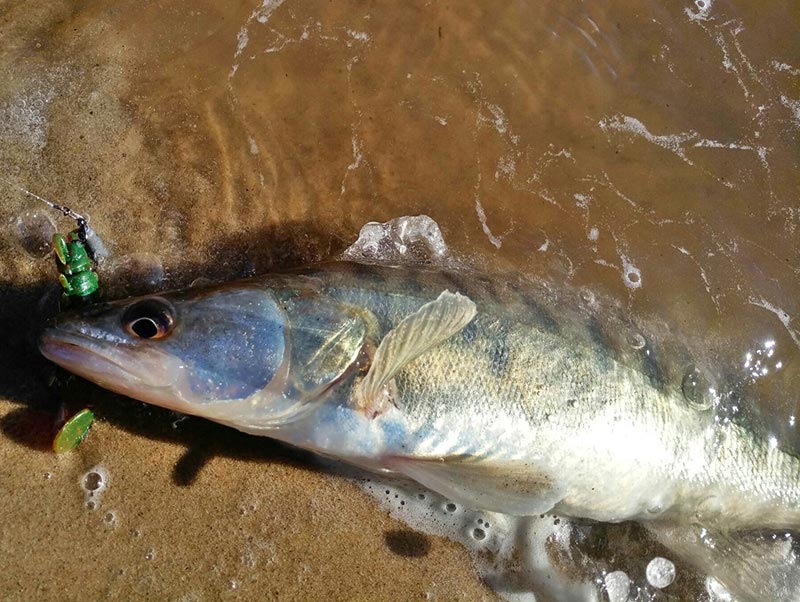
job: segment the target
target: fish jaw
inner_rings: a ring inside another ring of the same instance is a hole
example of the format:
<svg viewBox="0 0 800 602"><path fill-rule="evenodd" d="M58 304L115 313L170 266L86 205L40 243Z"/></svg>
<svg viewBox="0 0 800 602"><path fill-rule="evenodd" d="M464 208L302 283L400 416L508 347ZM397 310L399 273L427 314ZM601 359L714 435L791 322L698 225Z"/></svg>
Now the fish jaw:
<svg viewBox="0 0 800 602"><path fill-rule="evenodd" d="M177 392L184 368L176 358L161 354L143 354L119 341L110 345L106 337L93 336L90 330L60 325L46 328L39 337L39 351L48 359L66 370L114 392L176 411L194 413L192 405L183 401Z"/></svg>

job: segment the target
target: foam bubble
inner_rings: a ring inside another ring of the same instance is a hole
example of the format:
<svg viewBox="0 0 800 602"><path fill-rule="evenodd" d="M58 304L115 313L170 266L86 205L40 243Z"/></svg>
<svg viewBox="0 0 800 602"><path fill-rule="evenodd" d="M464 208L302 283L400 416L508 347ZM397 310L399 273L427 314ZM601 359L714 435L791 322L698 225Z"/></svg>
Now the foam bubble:
<svg viewBox="0 0 800 602"><path fill-rule="evenodd" d="M686 371L682 380L681 388L684 398L694 407L700 410L706 410L711 408L717 400L717 396L715 390L708 377L703 371L694 366L690 366Z"/></svg>
<svg viewBox="0 0 800 602"><path fill-rule="evenodd" d="M632 289L636 289L642 287L642 279L640 270L630 262L629 258L623 255L621 257L623 265L622 273L624 282L627 287Z"/></svg>
<svg viewBox="0 0 800 602"><path fill-rule="evenodd" d="M46 212L37 209L24 212L15 219L14 228L18 239L24 251L35 257L43 257L50 251L52 238L56 231L56 227L53 221Z"/></svg>
<svg viewBox="0 0 800 602"><path fill-rule="evenodd" d="M697 21L704 21L709 19L713 4L713 0L694 0L693 3L695 9L689 8L685 8L685 14L691 19Z"/></svg>
<svg viewBox="0 0 800 602"><path fill-rule="evenodd" d="M600 591L597 584L573 574L569 576L553 563L552 546L569 545L569 534L573 528L571 521L562 518L555 520L552 516L532 517L515 517L489 512L477 512L429 491L421 492L418 483L389 479L382 476L380 481L375 477L361 482L362 487L388 509L393 517L406 523L409 527L426 533L447 537L464 545L472 554L479 574L505 601L535 601L540 594L544 599L569 599L578 602L596 602L600 600Z"/></svg>
<svg viewBox="0 0 800 602"><path fill-rule="evenodd" d="M627 602L629 598L630 590L632 582L626 573L618 570L607 574L604 578L604 585L609 602Z"/></svg>
<svg viewBox="0 0 800 602"><path fill-rule="evenodd" d="M449 251L437 223L428 215L398 217L385 223L369 222L361 228L358 239L343 252L342 259L366 262L429 263L438 261L446 257Z"/></svg>
<svg viewBox="0 0 800 602"><path fill-rule="evenodd" d="M473 538L479 541L485 540L486 536L486 532L481 528L477 527L472 530L471 534Z"/></svg>
<svg viewBox="0 0 800 602"><path fill-rule="evenodd" d="M648 582L654 587L660 589L667 587L674 581L676 573L675 565L668 559L661 557L654 557L648 564L646 568L646 577Z"/></svg>
<svg viewBox="0 0 800 602"><path fill-rule="evenodd" d="M628 334L626 338L627 343L634 349L638 350L644 348L646 344L646 340L643 335L637 332L633 332Z"/></svg>
<svg viewBox="0 0 800 602"><path fill-rule="evenodd" d="M79 484L84 492L84 502L86 507L91 510L99 509L102 493L107 489L109 480L108 473L104 467L98 465L93 467L83 474L80 478Z"/></svg>

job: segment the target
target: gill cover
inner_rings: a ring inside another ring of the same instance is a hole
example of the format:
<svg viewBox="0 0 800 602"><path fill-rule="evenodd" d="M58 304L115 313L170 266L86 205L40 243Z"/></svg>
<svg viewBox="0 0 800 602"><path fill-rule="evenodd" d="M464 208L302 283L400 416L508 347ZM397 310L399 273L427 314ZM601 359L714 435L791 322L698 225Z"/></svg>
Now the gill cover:
<svg viewBox="0 0 800 602"><path fill-rule="evenodd" d="M164 351L180 358L185 366L188 389L182 392L187 401L204 403L247 398L268 386L275 378L284 360L286 344L285 339L285 320L275 299L267 290L249 287L232 290L218 290L176 303L176 324L173 332L163 340L144 341L145 344L162 346ZM132 314L138 306L152 303L150 299L144 299L126 309L126 314Z"/></svg>
<svg viewBox="0 0 800 602"><path fill-rule="evenodd" d="M267 368L264 373L268 378L254 379L244 371L228 368L229 375L240 383L247 383L247 394L227 398L226 402L203 412L205 416L249 432L278 428L299 419L310 409L325 401L327 392L339 381L355 372L356 361L367 338L367 324L361 311L331 299L310 283L293 281L287 282L276 281L270 291L274 296L276 309L282 317L282 347L275 343L270 349L261 348ZM235 353L248 355L248 361L242 362L243 367L252 361L251 350L238 349ZM206 352L210 361L216 361L217 353ZM269 335L275 339L277 331ZM218 397L219 402L226 398Z"/></svg>

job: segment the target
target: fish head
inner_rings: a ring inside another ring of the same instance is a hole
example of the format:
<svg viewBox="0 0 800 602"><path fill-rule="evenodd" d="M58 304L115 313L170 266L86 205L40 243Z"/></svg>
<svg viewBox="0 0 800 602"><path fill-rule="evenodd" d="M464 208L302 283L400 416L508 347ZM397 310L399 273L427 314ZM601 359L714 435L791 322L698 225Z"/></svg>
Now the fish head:
<svg viewBox="0 0 800 602"><path fill-rule="evenodd" d="M322 295L295 287L240 283L207 289L170 293L94 305L58 316L41 334L38 346L43 355L58 365L105 388L151 404L240 426L274 425L292 418L304 407L317 398L352 365L364 340L364 325L356 315Z"/></svg>

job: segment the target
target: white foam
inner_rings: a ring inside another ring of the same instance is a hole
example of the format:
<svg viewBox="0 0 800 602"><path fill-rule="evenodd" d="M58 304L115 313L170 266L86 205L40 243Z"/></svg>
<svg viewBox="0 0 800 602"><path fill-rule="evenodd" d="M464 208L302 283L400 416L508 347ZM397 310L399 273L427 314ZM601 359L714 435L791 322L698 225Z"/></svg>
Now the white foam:
<svg viewBox="0 0 800 602"><path fill-rule="evenodd" d="M791 99L784 95L781 95L781 103L790 111L797 126L800 126L800 101L795 100Z"/></svg>
<svg viewBox="0 0 800 602"><path fill-rule="evenodd" d="M538 597L575 602L599 602L600 594L596 584L565 575L552 563L550 553L554 546L566 551L573 527L570 521L550 516L538 517L515 517L489 512L474 511L452 502L411 482L374 477L361 483L364 490L377 499L393 517L419 531L448 538L464 545L472 554L477 571L483 580L505 600L511 602L535 602Z"/></svg>
<svg viewBox="0 0 800 602"><path fill-rule="evenodd" d="M683 145L687 142L699 137L696 132L685 132L677 134L667 135L653 135L641 121L633 117L622 115L617 115L613 117L601 120L598 124L604 132L611 130L626 132L637 135L654 144L672 152L682 159L686 163L693 166L694 164L686 155Z"/></svg>
<svg viewBox="0 0 800 602"><path fill-rule="evenodd" d="M427 263L440 261L448 256L449 251L438 225L433 219L426 215L399 217L384 223L370 222L361 227L358 239L343 252L342 258L347 260L373 262L378 261L390 263Z"/></svg>
<svg viewBox="0 0 800 602"><path fill-rule="evenodd" d="M636 266L632 264L629 258L625 255L621 255L620 258L622 261L623 266L622 270L623 280L627 287L633 289L639 289L642 285L642 280L641 271Z"/></svg>
<svg viewBox="0 0 800 602"><path fill-rule="evenodd" d="M691 20L698 21L705 21L710 19L710 15L713 5L714 0L694 0L695 11L689 8L685 8L685 13Z"/></svg>
<svg viewBox="0 0 800 602"><path fill-rule="evenodd" d="M370 40L370 35L365 32L353 30L347 30L348 35L357 41L366 42Z"/></svg>
<svg viewBox="0 0 800 602"><path fill-rule="evenodd" d="M747 301L752 305L763 308L775 314L783 325L796 345L800 348L800 332L799 332L791 326L792 320L791 316L786 311L779 307L777 307L762 298L758 299L752 297Z"/></svg>
<svg viewBox="0 0 800 602"><path fill-rule="evenodd" d="M787 72L795 76L800 76L800 69L794 67L788 64L782 62L776 61L772 61L771 65L776 71L783 72Z"/></svg>
<svg viewBox="0 0 800 602"><path fill-rule="evenodd" d="M239 66L238 59L249 43L249 28L254 20L261 24L266 24L273 12L283 4L284 0L262 0L262 4L251 13L237 34L237 46L234 55L234 62L229 73L229 79L233 78L237 71Z"/></svg>
<svg viewBox="0 0 800 602"><path fill-rule="evenodd" d="M259 154L259 149L256 142L252 137L248 137L249 147L250 153L255 156Z"/></svg>
<svg viewBox="0 0 800 602"><path fill-rule="evenodd" d="M492 245L499 249L502 247L502 238L494 235L487 224L486 215L479 197L476 194L475 202L476 212L480 221L483 230Z"/></svg>

